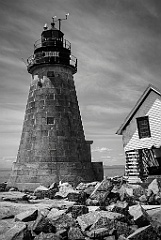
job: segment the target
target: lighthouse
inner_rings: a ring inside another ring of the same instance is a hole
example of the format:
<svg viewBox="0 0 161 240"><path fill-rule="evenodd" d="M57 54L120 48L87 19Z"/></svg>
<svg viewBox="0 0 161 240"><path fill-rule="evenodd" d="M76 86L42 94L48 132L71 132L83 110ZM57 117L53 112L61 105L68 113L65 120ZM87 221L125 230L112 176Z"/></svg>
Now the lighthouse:
<svg viewBox="0 0 161 240"><path fill-rule="evenodd" d="M103 177L103 168L101 162L91 162L91 147L92 141L86 141L85 137L80 113L73 76L77 71L77 59L72 55L70 42L65 39L61 27L61 21L67 19L67 14L65 19L58 19L52 18L51 27L45 25L41 34L41 39L35 42L33 55L27 59L27 69L31 76L31 80L25 113L20 143L16 161L13 164L12 171L7 185L16 187L20 190L32 190L41 185L48 187L51 183L60 181L65 182L69 182L75 186L80 182L100 181ZM58 22L58 28L55 27L56 22Z"/></svg>

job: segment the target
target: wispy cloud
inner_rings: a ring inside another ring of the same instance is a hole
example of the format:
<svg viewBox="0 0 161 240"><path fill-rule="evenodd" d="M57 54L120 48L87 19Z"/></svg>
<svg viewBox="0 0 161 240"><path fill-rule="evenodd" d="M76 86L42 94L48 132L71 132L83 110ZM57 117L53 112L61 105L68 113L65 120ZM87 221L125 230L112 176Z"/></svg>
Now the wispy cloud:
<svg viewBox="0 0 161 240"><path fill-rule="evenodd" d="M110 149L105 147L99 148L101 147L96 147L96 148L91 150L91 152L102 152L100 153L104 152L108 152L112 150Z"/></svg>
<svg viewBox="0 0 161 240"><path fill-rule="evenodd" d="M30 81L30 76L27 72L26 67L21 58L25 59L32 54L34 41L40 38L41 32L45 23L49 24L53 15L60 17L64 17L66 12L70 12L69 20L62 23L62 30L65 34L65 38L69 40L72 44L72 53L78 57L78 72L74 77L83 123L87 138L92 138L99 149L109 146L109 149L115 149L111 161L119 161L123 161L123 155L121 160L118 154L122 154L121 139L114 134L149 83L153 84L157 87L161 89L160 79L161 73L160 63L161 59L161 4L159 1L143 0L121 0L98 1L96 0L81 1L77 0L50 0L46 1L40 0L29 1L23 0L17 0L13 1L7 0L0 0L0 36L1 40L0 51L0 110L1 120L0 131L6 131L0 141L0 147L3 146L3 153L0 151L0 157L7 155L16 155L20 139L20 134ZM12 133L9 137L9 131L18 132Z"/></svg>

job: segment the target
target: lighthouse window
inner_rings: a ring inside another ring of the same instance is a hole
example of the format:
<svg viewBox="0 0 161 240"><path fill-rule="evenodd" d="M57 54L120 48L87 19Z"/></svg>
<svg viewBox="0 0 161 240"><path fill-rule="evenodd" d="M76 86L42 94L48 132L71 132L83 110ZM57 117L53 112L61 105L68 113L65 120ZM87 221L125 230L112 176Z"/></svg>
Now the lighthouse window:
<svg viewBox="0 0 161 240"><path fill-rule="evenodd" d="M47 117L47 124L50 125L54 124L54 117Z"/></svg>
<svg viewBox="0 0 161 240"><path fill-rule="evenodd" d="M142 138L146 138L151 137L150 127L149 123L149 119L148 116L143 116L145 117L141 117L136 119L137 120L138 132L140 140Z"/></svg>
<svg viewBox="0 0 161 240"><path fill-rule="evenodd" d="M50 52L52 51L48 52L45 52L45 57L59 57L59 52L53 51L55 52Z"/></svg>

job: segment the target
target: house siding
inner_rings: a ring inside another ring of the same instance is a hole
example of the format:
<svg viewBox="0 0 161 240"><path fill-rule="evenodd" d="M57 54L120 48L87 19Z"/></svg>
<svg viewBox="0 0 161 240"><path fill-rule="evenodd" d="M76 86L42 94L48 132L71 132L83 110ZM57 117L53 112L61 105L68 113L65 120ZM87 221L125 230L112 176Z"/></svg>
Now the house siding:
<svg viewBox="0 0 161 240"><path fill-rule="evenodd" d="M133 117L130 122L123 131L122 133L124 152L136 149L150 148L154 145L156 146L160 146L161 144L161 96L159 96L156 92L152 91L151 91ZM137 125L136 118L140 117L144 117L142 116L149 116L149 122L150 126L151 136L150 138L145 138L139 139L138 130Z"/></svg>

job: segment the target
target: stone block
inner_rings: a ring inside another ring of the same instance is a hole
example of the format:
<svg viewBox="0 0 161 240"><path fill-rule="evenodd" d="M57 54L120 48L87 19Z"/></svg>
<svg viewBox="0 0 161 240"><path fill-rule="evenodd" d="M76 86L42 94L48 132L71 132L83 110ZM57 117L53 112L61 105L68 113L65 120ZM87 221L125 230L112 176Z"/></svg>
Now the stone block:
<svg viewBox="0 0 161 240"><path fill-rule="evenodd" d="M18 214L18 215L15 216L15 221L21 221L25 222L32 221L36 220L36 219L38 215L38 210L30 210L23 212Z"/></svg>

